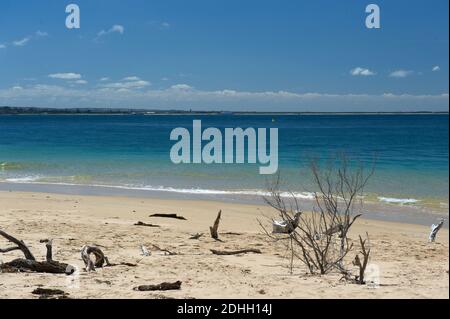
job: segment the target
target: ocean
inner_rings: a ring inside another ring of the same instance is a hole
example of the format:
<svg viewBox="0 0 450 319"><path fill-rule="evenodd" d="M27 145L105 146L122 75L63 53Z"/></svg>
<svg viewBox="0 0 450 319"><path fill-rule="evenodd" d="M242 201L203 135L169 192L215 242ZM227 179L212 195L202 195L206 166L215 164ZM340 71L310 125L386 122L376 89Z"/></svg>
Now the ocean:
<svg viewBox="0 0 450 319"><path fill-rule="evenodd" d="M308 162L313 157L325 158L343 153L362 162L368 168L375 160L375 173L365 190L367 201L390 206L412 206L448 213L449 172L448 115L421 114L371 115L230 115L104 115L40 115L0 116L0 183L7 184L86 185L116 189L150 191L197 196L206 195L234 198L263 195L273 177L259 174L258 164L173 164L170 158L170 149L175 142L169 140L170 132L177 127L192 129L192 120L202 120L202 126L222 129L232 127L279 128L279 166L283 190L295 192L299 197L307 200L315 189L311 179Z"/></svg>

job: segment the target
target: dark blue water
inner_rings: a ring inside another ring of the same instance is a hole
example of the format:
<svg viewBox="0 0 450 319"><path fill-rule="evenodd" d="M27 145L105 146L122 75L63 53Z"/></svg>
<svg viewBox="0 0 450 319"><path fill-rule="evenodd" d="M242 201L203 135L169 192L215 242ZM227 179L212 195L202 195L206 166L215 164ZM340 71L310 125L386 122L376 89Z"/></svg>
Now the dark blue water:
<svg viewBox="0 0 450 319"><path fill-rule="evenodd" d="M202 127L215 127L222 129L229 127L279 128L279 165L285 188L300 192L314 191L308 168L308 161L312 156L327 157L342 152L361 161L370 166L376 156L376 172L367 189L369 195L382 201L405 203L427 203L448 209L448 115L375 115L245 116L223 115L217 116L0 116L0 181L17 182L34 182L107 185L189 192L257 192L265 189L268 177L259 175L258 164L232 164L222 165L188 164L176 165L171 162L169 153L173 143L169 138L171 130L177 127L192 128L193 119L202 119Z"/></svg>

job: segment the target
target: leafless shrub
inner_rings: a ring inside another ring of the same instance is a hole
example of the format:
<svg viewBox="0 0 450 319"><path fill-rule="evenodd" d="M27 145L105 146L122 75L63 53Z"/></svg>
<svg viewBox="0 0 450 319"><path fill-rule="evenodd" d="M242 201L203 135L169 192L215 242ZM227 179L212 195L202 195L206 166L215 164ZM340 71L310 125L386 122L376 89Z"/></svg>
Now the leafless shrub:
<svg viewBox="0 0 450 319"><path fill-rule="evenodd" d="M282 195L280 188L280 176L278 175L275 182L269 187L270 196L265 199L266 203L278 211L281 221L273 221L274 225L274 233L269 233L260 221L260 223L266 235L276 241L285 241L286 249L290 251L290 265L292 274L294 258L298 259L306 266L311 274L319 273L325 274L336 268L343 273L347 272L344 265L343 260L352 249L353 245L348 236L349 231L354 222L362 215L358 209L362 207L362 197L364 188L373 173L373 167L367 174L362 164L351 167L345 156L339 156L324 169L319 164L317 159L311 160L310 167L314 182L318 190L314 194L314 208L312 214L307 215L300 212L299 203L296 197L292 192L288 197ZM280 231L275 225L282 225L285 231ZM283 233L289 235L280 237L277 233Z"/></svg>

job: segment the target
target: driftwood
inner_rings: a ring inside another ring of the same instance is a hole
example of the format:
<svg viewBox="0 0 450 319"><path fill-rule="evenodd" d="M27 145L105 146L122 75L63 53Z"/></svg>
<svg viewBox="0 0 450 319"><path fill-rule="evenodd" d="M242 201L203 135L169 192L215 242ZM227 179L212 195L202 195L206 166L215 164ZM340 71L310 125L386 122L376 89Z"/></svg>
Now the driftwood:
<svg viewBox="0 0 450 319"><path fill-rule="evenodd" d="M366 239L363 240L361 236L359 236L361 248L361 253L363 257L362 262L358 255L356 255L354 262L353 260L353 265L357 266L359 269L359 275L355 277L355 281L359 284L364 285L365 283L365 279L364 277L366 268L369 260L370 254L370 247L368 248L366 247L366 243L368 238L368 234Z"/></svg>
<svg viewBox="0 0 450 319"><path fill-rule="evenodd" d="M96 246L90 246L86 245L82 247L81 251L81 255L82 259L84 262L86 267L86 271L95 271L96 268L100 268L104 266L105 265L111 265L108 260L108 259L104 254L101 249ZM91 253L95 257L95 261L93 261L90 257Z"/></svg>
<svg viewBox="0 0 450 319"><path fill-rule="evenodd" d="M435 241L437 234L442 227L444 223L444 219L440 219L439 223L437 225L433 224L431 227L431 232L429 236L429 241L431 242L435 242Z"/></svg>
<svg viewBox="0 0 450 319"><path fill-rule="evenodd" d="M195 240L200 239L204 234L202 233L198 233L193 235L188 239Z"/></svg>
<svg viewBox="0 0 450 319"><path fill-rule="evenodd" d="M300 221L301 212L297 212L292 220L291 219L287 220L279 221L273 221L273 233L276 234L290 234L295 231L295 230L298 226Z"/></svg>
<svg viewBox="0 0 450 319"><path fill-rule="evenodd" d="M182 220L187 220L186 218L182 216L178 216L177 214L152 214L154 215L150 215L149 217L153 217L166 218L170 218Z"/></svg>
<svg viewBox="0 0 450 319"><path fill-rule="evenodd" d="M261 254L262 252L258 249L247 249L235 251L222 251L211 249L211 252L216 255L234 255L250 253Z"/></svg>
<svg viewBox="0 0 450 319"><path fill-rule="evenodd" d="M150 224L139 221L133 225L136 226L141 226L150 227L154 227L156 228L161 226L158 225Z"/></svg>
<svg viewBox="0 0 450 319"><path fill-rule="evenodd" d="M1 230L0 231L0 236L2 236L9 241L17 245L16 250L21 250L27 260L36 260L35 258L29 249L25 244L23 241L19 240L12 236L8 234Z"/></svg>
<svg viewBox="0 0 450 319"><path fill-rule="evenodd" d="M32 293L32 294L37 295L39 295L39 299L68 299L69 294L61 290L57 289L56 289L36 288Z"/></svg>
<svg viewBox="0 0 450 319"><path fill-rule="evenodd" d="M173 290L177 290L181 289L181 287L182 282L178 281L173 283L169 283L165 282L157 285L142 285L134 288L135 291L162 291Z"/></svg>
<svg viewBox="0 0 450 319"><path fill-rule="evenodd" d="M121 262L119 263L109 263L106 265L104 266L107 267L122 266L133 267L137 267L137 264L133 263L125 262Z"/></svg>
<svg viewBox="0 0 450 319"><path fill-rule="evenodd" d="M76 271L74 267L68 264L55 261L52 258L52 240L46 240L46 246L47 250L46 261L41 262L37 261L29 249L24 242L0 230L0 236L17 245L18 246L4 249L0 249L1 253L17 250L21 250L26 259L20 258L0 265L0 272L34 272L41 273L64 274L70 275Z"/></svg>
<svg viewBox="0 0 450 319"><path fill-rule="evenodd" d="M217 216L213 226L211 227L210 228L211 237L216 240L219 240L218 228L220 223L221 215L222 211L220 210Z"/></svg>
<svg viewBox="0 0 450 319"><path fill-rule="evenodd" d="M40 295L64 295L65 293L64 291L57 289L56 289L37 288L31 292L33 293L31 294Z"/></svg>
<svg viewBox="0 0 450 319"><path fill-rule="evenodd" d="M173 252L169 250L161 248L159 246L152 244L152 246L155 250L163 252L166 255L173 256L175 255L179 255L175 252Z"/></svg>

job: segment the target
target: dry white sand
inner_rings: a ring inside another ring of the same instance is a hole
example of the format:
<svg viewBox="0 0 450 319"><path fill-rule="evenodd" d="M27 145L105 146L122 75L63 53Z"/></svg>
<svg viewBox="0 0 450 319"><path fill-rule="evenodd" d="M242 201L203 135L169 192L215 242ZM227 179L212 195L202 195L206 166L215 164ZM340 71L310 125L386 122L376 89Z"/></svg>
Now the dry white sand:
<svg viewBox="0 0 450 319"><path fill-rule="evenodd" d="M274 211L264 206L235 204L206 201L180 201L137 198L63 195L36 193L0 192L0 229L24 240L38 258L45 258L45 246L38 240L49 238L54 238L54 259L75 265L81 270L78 276L25 273L0 273L0 298L37 298L30 293L37 287L64 289L73 298L449 298L449 284L448 269L449 262L448 229L440 230L436 244L428 243L429 227L361 219L356 222L351 235L356 241L358 234L369 232L372 246L371 264L379 269L380 287L374 288L341 281L338 273L325 276L310 276L303 265L297 263L294 274L290 276L284 249L268 240L262 233L256 218L264 219L261 214L272 215ZM125 262L138 263L137 267L117 266L88 273L82 270L84 265L80 257L80 248L86 244L98 244L113 263ZM159 293L133 291L133 287L145 284L157 284L182 280L182 290ZM248 247L261 249L262 253L231 256L215 256L209 249L235 250ZM209 239L209 227L213 222L219 209L224 212L220 228L222 243ZM143 244L150 249L153 244L177 253L172 257L153 250L150 257L142 257L139 246ZM154 213L176 213L185 217L188 221L148 217ZM0 259L5 262L21 256L20 251L0 254ZM154 228L133 226L137 221L158 224L161 228ZM188 239L194 233L206 233L198 240ZM0 237L0 248L12 246ZM351 253L348 263L352 260L357 251Z"/></svg>

